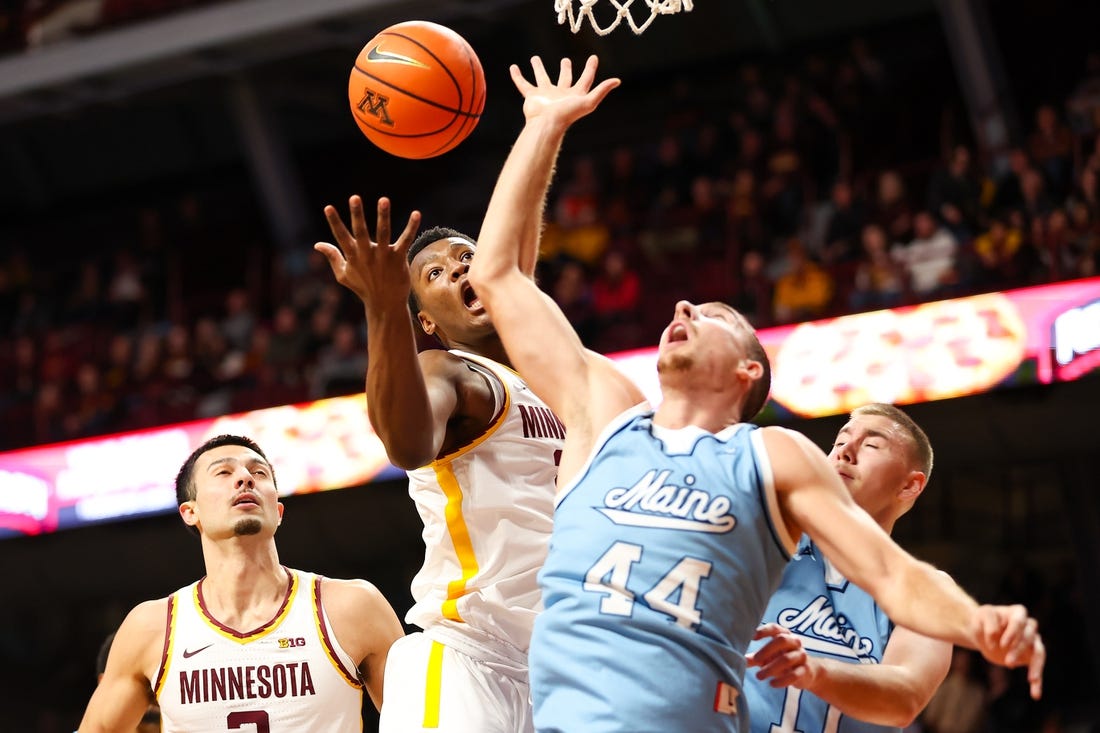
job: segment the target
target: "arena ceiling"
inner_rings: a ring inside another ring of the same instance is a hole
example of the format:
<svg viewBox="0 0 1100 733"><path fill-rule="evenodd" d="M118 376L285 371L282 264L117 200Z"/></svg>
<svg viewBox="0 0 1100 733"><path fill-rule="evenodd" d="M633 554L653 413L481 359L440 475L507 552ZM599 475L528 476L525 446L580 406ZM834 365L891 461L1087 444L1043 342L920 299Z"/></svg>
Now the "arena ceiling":
<svg viewBox="0 0 1100 733"><path fill-rule="evenodd" d="M495 113L493 90L508 87L507 65L538 53L548 57L600 54L606 69L637 84L653 83L658 97L668 92L663 72L712 60L720 64L748 54L775 54L811 39L916 16L934 17L933 0L847 0L827 4L814 0L695 0L693 12L659 19L640 37L623 27L602 38L586 28L576 35L558 24L552 0L252 0L234 0L101 32L0 59L0 213L17 216L89 193L158 180L241 157L241 145L224 131L234 126L227 94L245 82L278 115L280 130L293 144L348 131L343 89L352 58L370 36L392 23L418 17L448 24L468 38L481 57L490 83L489 118Z"/></svg>

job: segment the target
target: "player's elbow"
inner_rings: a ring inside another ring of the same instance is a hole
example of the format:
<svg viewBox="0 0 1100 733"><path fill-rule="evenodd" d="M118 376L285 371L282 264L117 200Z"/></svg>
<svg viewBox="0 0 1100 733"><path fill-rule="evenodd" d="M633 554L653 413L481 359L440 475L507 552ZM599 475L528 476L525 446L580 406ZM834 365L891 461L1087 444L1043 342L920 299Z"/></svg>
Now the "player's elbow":
<svg viewBox="0 0 1100 733"><path fill-rule="evenodd" d="M483 305L488 308L490 303L496 298L505 285L508 275L519 272L516 263L496 258L488 258L476 259L471 266L468 275L469 284L477 294Z"/></svg>

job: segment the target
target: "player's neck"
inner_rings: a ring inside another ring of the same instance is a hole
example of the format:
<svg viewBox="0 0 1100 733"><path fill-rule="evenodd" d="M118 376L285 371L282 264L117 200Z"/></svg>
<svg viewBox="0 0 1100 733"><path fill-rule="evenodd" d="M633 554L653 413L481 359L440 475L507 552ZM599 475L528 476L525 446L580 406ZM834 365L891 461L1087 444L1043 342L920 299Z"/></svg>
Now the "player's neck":
<svg viewBox="0 0 1100 733"><path fill-rule="evenodd" d="M715 434L728 426L739 422L739 409L734 405L724 404L719 400L699 399L698 395L694 395L674 389L665 389L661 402L654 415L654 424L671 429L677 429L692 425L702 428Z"/></svg>
<svg viewBox="0 0 1100 733"><path fill-rule="evenodd" d="M447 344L447 349L455 349L467 352L493 360L511 368L511 364L503 345L498 336L494 333L481 339L465 341L454 340Z"/></svg>
<svg viewBox="0 0 1100 733"><path fill-rule="evenodd" d="M277 609L285 595L287 584L287 574L281 564L273 541L249 541L259 539L250 537L204 546L204 556L207 574L203 582L204 598L211 613L220 621L236 628L231 620L258 611L262 615L271 604Z"/></svg>

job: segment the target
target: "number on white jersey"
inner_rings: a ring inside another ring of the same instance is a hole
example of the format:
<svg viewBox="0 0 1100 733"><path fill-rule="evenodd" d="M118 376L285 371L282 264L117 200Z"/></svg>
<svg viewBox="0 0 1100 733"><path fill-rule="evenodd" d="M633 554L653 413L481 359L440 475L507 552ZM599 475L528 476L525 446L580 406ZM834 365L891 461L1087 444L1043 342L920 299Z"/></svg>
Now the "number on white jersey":
<svg viewBox="0 0 1100 733"><path fill-rule="evenodd" d="M696 606L701 582L710 575L713 564L696 558L687 557L682 559L642 596L648 607L672 617L679 626L688 629L696 629L701 621L701 610ZM605 595L600 604L600 612L614 615L631 616L636 595L627 587L632 566L642 558L643 546L624 542L617 542L594 563L585 576L584 590Z"/></svg>

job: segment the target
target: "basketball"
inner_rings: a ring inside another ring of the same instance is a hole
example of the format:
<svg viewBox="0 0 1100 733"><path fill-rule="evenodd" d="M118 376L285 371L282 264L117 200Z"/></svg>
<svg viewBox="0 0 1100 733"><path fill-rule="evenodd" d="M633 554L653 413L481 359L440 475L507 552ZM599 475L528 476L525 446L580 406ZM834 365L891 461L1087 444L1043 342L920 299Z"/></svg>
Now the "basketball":
<svg viewBox="0 0 1100 733"><path fill-rule="evenodd" d="M468 137L478 123L485 104L486 90L483 69L475 51L462 36L447 27L427 21L409 21L393 25L380 32L363 47L350 74L348 89L350 107L356 122L366 137L378 147L396 156L412 159L432 158L451 150Z"/></svg>

